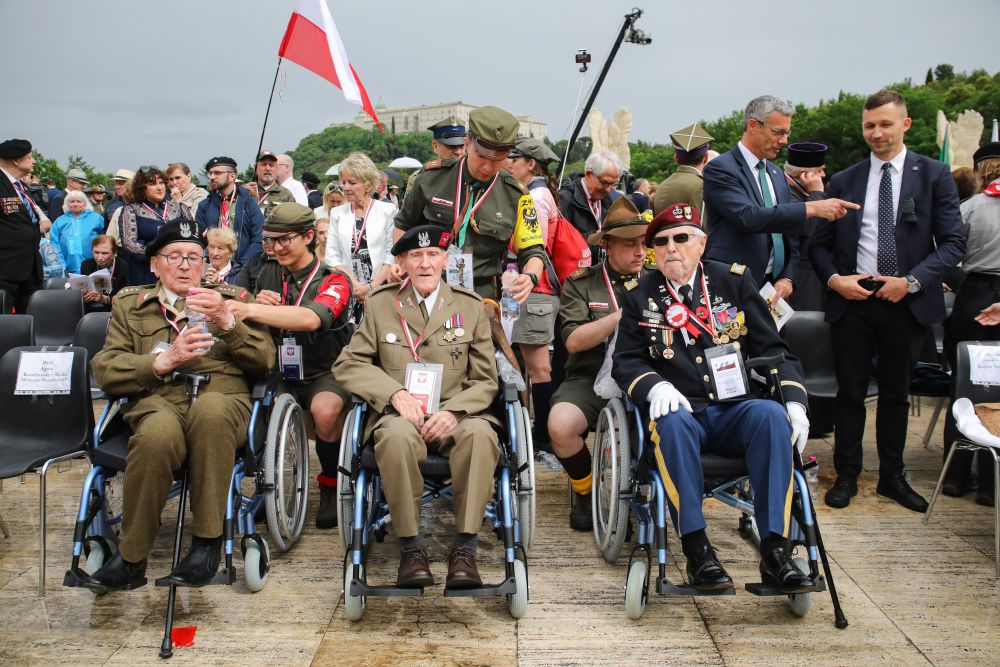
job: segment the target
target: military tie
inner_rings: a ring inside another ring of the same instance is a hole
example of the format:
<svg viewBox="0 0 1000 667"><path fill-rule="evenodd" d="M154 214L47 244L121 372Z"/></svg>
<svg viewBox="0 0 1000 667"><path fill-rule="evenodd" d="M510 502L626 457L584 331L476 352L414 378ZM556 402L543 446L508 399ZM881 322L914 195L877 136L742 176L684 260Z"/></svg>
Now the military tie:
<svg viewBox="0 0 1000 667"><path fill-rule="evenodd" d="M877 269L879 274L883 276L896 276L898 271L897 253L896 249L892 183L891 178L891 163L884 163L882 167L882 174L879 186L877 224Z"/></svg>
<svg viewBox="0 0 1000 667"><path fill-rule="evenodd" d="M682 303L690 307L692 304L692 286L688 284L684 284L679 287L679 292L681 299Z"/></svg>
<svg viewBox="0 0 1000 667"><path fill-rule="evenodd" d="M429 320L429 315L427 310L425 301L420 301L419 306L420 311L425 320L425 321Z"/></svg>
<svg viewBox="0 0 1000 667"><path fill-rule="evenodd" d="M784 245L782 236L779 232L770 234L774 256L771 274L775 277L780 275L784 267ZM766 165L764 160L757 162L758 178L760 187L765 208L770 208L774 206L766 176Z"/></svg>

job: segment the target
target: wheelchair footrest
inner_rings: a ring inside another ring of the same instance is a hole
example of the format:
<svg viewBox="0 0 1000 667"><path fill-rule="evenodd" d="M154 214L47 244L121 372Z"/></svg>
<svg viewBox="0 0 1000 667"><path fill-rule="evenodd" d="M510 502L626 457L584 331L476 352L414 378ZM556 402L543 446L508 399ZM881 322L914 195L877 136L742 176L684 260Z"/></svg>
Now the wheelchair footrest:
<svg viewBox="0 0 1000 667"><path fill-rule="evenodd" d="M391 597L416 596L422 596L424 591L422 588L404 588L393 586L369 586L356 578L352 579L350 593L354 596Z"/></svg>
<svg viewBox="0 0 1000 667"><path fill-rule="evenodd" d="M231 585L235 582L236 576L235 568L230 568L222 567L206 584L199 586L192 586L176 582L167 576L156 579L155 584L156 587L167 587L174 585L180 588L200 588L206 585Z"/></svg>
<svg viewBox="0 0 1000 667"><path fill-rule="evenodd" d="M814 587L809 590L790 593L781 589L780 587L762 583L751 583L745 584L745 588L749 593L759 596L786 596L792 594L801 594L826 591L825 580L823 576L818 576L814 582Z"/></svg>
<svg viewBox="0 0 1000 667"><path fill-rule="evenodd" d="M735 588L715 589L705 589L699 588L685 584L679 585L674 585L667 578L657 579L656 586L656 590L659 595L671 597L710 596L735 595Z"/></svg>
<svg viewBox="0 0 1000 667"><path fill-rule="evenodd" d="M88 578L88 574L81 569L71 569L66 571L63 582L63 586L70 587L80 587L85 579Z"/></svg>
<svg viewBox="0 0 1000 667"><path fill-rule="evenodd" d="M493 596L516 593L516 583L514 577L509 577L500 585L491 587L487 586L461 589L451 589L445 588L443 595L446 597L460 597Z"/></svg>

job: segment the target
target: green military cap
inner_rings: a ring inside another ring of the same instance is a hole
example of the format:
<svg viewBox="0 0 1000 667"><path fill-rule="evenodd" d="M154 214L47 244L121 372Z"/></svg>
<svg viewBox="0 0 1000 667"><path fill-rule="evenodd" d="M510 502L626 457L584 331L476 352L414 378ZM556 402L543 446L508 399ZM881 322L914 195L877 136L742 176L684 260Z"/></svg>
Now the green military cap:
<svg viewBox="0 0 1000 667"><path fill-rule="evenodd" d="M696 123L671 134L670 137L675 150L685 153L690 157L695 157L700 153L707 152L714 138L698 123Z"/></svg>
<svg viewBox="0 0 1000 667"><path fill-rule="evenodd" d="M559 158L544 142L538 139L524 137L517 139L514 149L510 153L509 157L525 157L534 159L538 162L546 164L553 161L558 162Z"/></svg>
<svg viewBox="0 0 1000 667"><path fill-rule="evenodd" d="M299 232L314 229L315 221L315 213L307 207L294 202L285 202L276 205L269 213L263 227L263 237L278 237L293 232Z"/></svg>
<svg viewBox="0 0 1000 667"><path fill-rule="evenodd" d="M486 157L496 159L503 159L514 148L519 128L519 121L511 114L495 106L488 106L475 109L469 115L469 133L477 149Z"/></svg>

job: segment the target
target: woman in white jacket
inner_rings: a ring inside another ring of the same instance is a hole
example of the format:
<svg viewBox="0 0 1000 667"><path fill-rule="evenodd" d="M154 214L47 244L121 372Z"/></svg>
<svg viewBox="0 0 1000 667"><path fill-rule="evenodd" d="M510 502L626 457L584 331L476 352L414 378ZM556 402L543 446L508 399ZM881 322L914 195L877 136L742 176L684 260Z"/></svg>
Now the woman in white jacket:
<svg viewBox="0 0 1000 667"><path fill-rule="evenodd" d="M341 162L339 175L346 202L330 211L330 223L324 260L326 264L350 275L353 283L353 294L358 304L363 306L370 291L385 282L389 276L389 267L395 262L391 254L393 222L398 209L393 204L373 199L372 195L378 183L380 171L364 153L352 152Z"/></svg>

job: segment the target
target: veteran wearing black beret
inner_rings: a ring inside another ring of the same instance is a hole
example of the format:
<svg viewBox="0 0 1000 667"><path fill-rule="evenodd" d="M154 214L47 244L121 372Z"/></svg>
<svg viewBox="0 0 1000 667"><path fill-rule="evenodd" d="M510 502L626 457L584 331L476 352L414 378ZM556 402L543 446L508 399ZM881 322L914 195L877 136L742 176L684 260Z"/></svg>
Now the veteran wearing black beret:
<svg viewBox="0 0 1000 667"><path fill-rule="evenodd" d="M30 198L24 185L21 181L31 173L35 164L31 143L23 139L10 139L0 143L0 169L3 173L0 183L0 286L7 294L7 309L12 304L18 313L25 313L30 295L40 287L43 275L41 258L38 250L42 232L40 226L48 222L46 217Z"/></svg>

